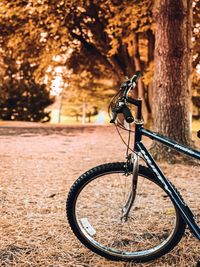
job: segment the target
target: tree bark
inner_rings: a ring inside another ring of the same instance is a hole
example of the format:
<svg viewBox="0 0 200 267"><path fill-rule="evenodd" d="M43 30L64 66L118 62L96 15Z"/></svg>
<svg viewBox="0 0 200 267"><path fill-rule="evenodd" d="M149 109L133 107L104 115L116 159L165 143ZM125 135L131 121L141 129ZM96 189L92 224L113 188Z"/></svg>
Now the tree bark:
<svg viewBox="0 0 200 267"><path fill-rule="evenodd" d="M191 132L191 116L190 112L191 94L190 86L191 60L191 43L189 39L191 38L191 0L156 0L154 11L154 16L156 24L155 33L156 40L155 45L155 59L154 90L153 94L154 100L154 108L153 112L154 122L154 126L156 131L183 144L188 145L192 145ZM161 145L155 144L153 151L157 156L157 158L168 157L168 149Z"/></svg>

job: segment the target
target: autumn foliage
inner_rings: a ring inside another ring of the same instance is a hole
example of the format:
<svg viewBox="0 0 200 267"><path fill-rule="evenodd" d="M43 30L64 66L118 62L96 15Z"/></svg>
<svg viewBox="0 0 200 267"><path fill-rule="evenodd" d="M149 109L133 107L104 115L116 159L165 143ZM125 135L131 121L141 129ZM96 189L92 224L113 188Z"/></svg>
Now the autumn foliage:
<svg viewBox="0 0 200 267"><path fill-rule="evenodd" d="M141 96L144 100L144 112L147 120L152 112L153 101L152 96L154 61L155 33L155 23L153 16L154 1L144 0L140 1L136 0L99 1L95 0L79 1L75 0L71 1L27 0L18 0L14 1L4 0L0 2L0 41L1 47L0 78L3 83L5 72L7 67L4 63L10 54L19 65L27 63L34 67L33 75L35 82L41 84L46 83L49 91L56 74L54 70L59 67L63 70L60 74L63 82L64 98L68 99L69 94L75 95L74 99L78 96L79 92L84 92L79 99L83 99L87 98L90 102L99 102L99 95L102 89L102 100L105 106L107 102L103 96L107 85L97 82L101 79L106 79L111 80L114 90L126 76L131 76L137 69L143 72L143 79L139 82L136 96ZM194 71L199 62L199 29L198 22L199 1L195 0L193 6L194 21L193 38L193 49L194 53L193 64ZM66 112L74 113L75 105L70 111L66 108ZM98 90L97 97L95 97L94 88ZM91 101L91 94L94 99ZM87 106L97 106L89 104Z"/></svg>

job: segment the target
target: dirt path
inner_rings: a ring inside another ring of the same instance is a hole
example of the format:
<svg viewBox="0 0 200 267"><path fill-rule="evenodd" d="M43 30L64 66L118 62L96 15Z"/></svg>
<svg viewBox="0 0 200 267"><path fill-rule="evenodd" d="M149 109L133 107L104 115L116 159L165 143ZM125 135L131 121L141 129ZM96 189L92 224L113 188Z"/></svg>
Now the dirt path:
<svg viewBox="0 0 200 267"><path fill-rule="evenodd" d="M115 263L104 259L92 253L82 246L73 235L66 221L65 212L65 200L70 187L74 180L87 169L105 162L124 160L125 148L114 129L110 127L67 128L43 129L39 127L25 131L16 127L16 129L10 128L0 129L0 208L1 215L0 220L0 266L14 266L23 267L27 266L64 267L99 267L158 266L171 266L192 267L200 256L200 243L188 233L173 252L152 263L145 264ZM171 166L163 164L164 170L181 191L183 195L200 218L200 193L199 169L197 166L175 165Z"/></svg>

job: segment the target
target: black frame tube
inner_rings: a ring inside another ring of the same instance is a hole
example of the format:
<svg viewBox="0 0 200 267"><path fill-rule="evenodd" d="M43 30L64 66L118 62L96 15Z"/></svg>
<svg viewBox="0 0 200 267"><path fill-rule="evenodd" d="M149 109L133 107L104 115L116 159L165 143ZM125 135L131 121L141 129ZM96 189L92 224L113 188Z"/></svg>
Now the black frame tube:
<svg viewBox="0 0 200 267"><path fill-rule="evenodd" d="M200 152L196 150L189 148L178 143L163 136L145 129L140 125L136 125L135 132L135 136L134 151L137 153L141 153L146 162L148 166L155 175L163 187L168 193L171 199L177 207L181 214L183 218L196 238L200 240L200 228L197 223L194 215L190 208L186 204L181 197L177 191L166 177L158 166L153 158L144 145L141 141L143 135L144 135L154 140L156 140L173 149L179 152L200 160Z"/></svg>
<svg viewBox="0 0 200 267"><path fill-rule="evenodd" d="M188 206L184 202L181 197L177 192L176 190L162 172L154 160L151 155L145 147L141 142L140 142L136 144L137 149L142 155L146 161L146 162L148 166L156 176L159 181L162 185L163 187L168 193L171 199L178 208L183 218L196 238L200 240L200 228L197 223L194 215Z"/></svg>
<svg viewBox="0 0 200 267"><path fill-rule="evenodd" d="M144 127L140 127L139 130L141 134L142 135L146 136L152 139L153 140L159 141L161 143L183 154L185 154L194 158L200 160L200 152L196 150L190 148L186 146L180 144L172 140L157 133L155 133L143 128Z"/></svg>

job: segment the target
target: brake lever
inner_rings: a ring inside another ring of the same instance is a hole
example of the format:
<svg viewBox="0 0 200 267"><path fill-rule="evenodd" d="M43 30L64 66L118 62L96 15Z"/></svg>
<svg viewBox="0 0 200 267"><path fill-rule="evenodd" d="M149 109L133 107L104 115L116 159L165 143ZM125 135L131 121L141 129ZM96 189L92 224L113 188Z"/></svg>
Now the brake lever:
<svg viewBox="0 0 200 267"><path fill-rule="evenodd" d="M112 117L110 121L110 123L114 123L117 117L117 113L114 107L112 110Z"/></svg>

